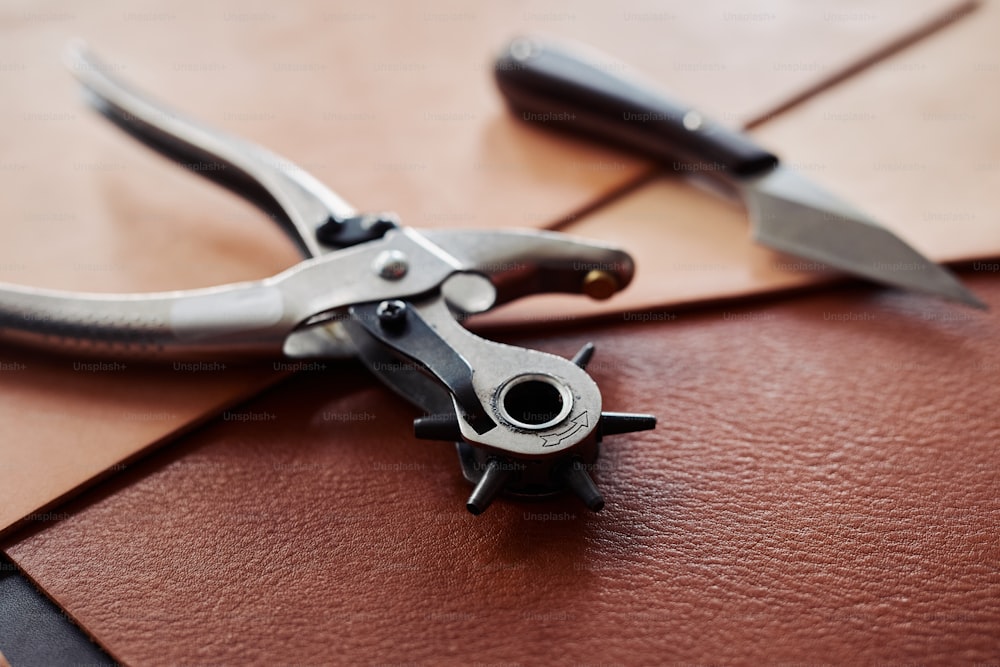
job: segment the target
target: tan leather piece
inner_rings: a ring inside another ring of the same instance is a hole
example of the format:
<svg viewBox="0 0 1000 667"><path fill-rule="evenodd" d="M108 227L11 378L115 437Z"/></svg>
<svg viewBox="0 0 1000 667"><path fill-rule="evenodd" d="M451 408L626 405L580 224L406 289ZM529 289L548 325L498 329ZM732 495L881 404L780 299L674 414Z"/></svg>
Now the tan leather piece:
<svg viewBox="0 0 1000 667"><path fill-rule="evenodd" d="M1000 61L995 44L1000 25L1000 5L988 2L976 13L753 130L756 138L816 181L867 212L927 256L939 261L974 260L1000 256L1000 225L996 216L1000 203L1000 129L992 112L1000 102ZM520 309L495 313L487 321L492 324L516 324L526 319L538 321L598 316L620 317L621 310L662 308L706 300L739 297L831 280L835 276L810 269L810 262L776 253L752 243L745 212L736 203L721 201L675 178L661 178L561 229L572 233L622 244L637 258L637 281L623 294L603 304L563 298L538 299ZM972 267L989 273L1000 270L996 262L978 262Z"/></svg>
<svg viewBox="0 0 1000 667"><path fill-rule="evenodd" d="M119 659L129 664L534 664L989 663L999 653L1000 511L996 406L1000 398L997 316L956 311L918 298L857 288L826 292L734 310L708 309L667 322L583 328L557 335L510 339L568 356L589 339L599 346L590 369L604 392L606 409L654 412L660 420L656 431L606 439L598 481L609 503L603 513L591 516L572 497L541 504L497 503L479 518L462 508L467 492L450 445L412 440L408 425L416 413L358 369L299 376L234 411L246 421L220 420L180 440L61 510L67 518L8 541L6 550L30 576ZM969 281L996 312L1000 305L1000 280L974 275Z"/></svg>
<svg viewBox="0 0 1000 667"><path fill-rule="evenodd" d="M0 138L0 281L79 290L131 292L195 287L268 276L298 260L292 246L250 206L154 157L83 107L75 82L57 61L68 40L83 36L107 61L112 70L184 112L263 144L292 159L365 209L396 208L412 225L539 226L564 217L619 187L640 172L644 165L615 153L533 131L509 116L493 87L488 67L494 50L514 32L531 31L583 39L630 62L733 123L760 115L790 97L967 2L963 0L880 0L861 12L843 12L837 3L806 8L793 0L743 5L737 14L725 3L558 3L470 6L437 1L432 3L286 4L147 2L80 7L70 2L9 4L0 18L0 103L5 123ZM152 446L185 424L261 387L274 377L265 373L187 383L181 374L133 369L111 376L71 373L72 359L52 363L4 348L0 362L21 371L0 375L0 412L6 433L0 447L0 533L25 514L42 511L101 471ZM176 419L137 423L113 418L124 410L153 414L166 406ZM41 425L36 415L64 415Z"/></svg>
<svg viewBox="0 0 1000 667"><path fill-rule="evenodd" d="M271 363L248 365L210 363L205 366L163 364L153 367L131 362L105 362L82 356L52 357L20 350L13 352L5 349L0 366L0 422L5 426L0 448L0 535L12 529L24 518L48 517L59 502L156 446L239 400L252 395L283 376Z"/></svg>
<svg viewBox="0 0 1000 667"><path fill-rule="evenodd" d="M6 112L0 197L5 203L0 279L49 286L104 290L166 289L217 282L219 272L234 279L266 275L296 260L289 246L258 230L249 208L150 157L82 106L76 85L57 61L68 40L82 36L105 57L111 70L197 118L259 142L309 170L364 210L397 209L408 224L459 226L542 226L560 220L629 182L645 167L624 155L528 128L506 111L489 75L493 54L510 35L527 30L583 40L630 63L677 94L734 124L761 116L827 76L864 60L883 46L969 4L967 0L880 0L855 13L834 4L806 7L792 0L743 4L738 13L721 0L705 3L624 2L614 8L598 2L507 3L476 7L436 0L432 3L376 2L359 7L318 2L254 7L231 0L206 11L201 2L131 3L126 10L109 5L82 12L71 3L11 9L0 48L0 96ZM159 240L160 265L191 263L186 277L147 266L148 248ZM206 261L219 271L200 268Z"/></svg>
<svg viewBox="0 0 1000 667"><path fill-rule="evenodd" d="M1000 5L987 2L973 15L932 36L904 52L878 64L839 87L813 99L789 114L761 127L754 135L767 144L785 147L789 157L867 211L931 257L941 260L964 260L1000 255L1000 227L997 210L1000 205L1000 131L993 111L1000 103L1000 57L995 40L1000 29Z"/></svg>

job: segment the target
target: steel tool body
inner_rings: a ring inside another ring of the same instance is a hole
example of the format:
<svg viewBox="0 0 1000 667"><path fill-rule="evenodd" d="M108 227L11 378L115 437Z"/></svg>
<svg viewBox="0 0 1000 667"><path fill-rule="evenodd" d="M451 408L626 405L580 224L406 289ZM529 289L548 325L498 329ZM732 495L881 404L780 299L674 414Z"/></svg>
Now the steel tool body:
<svg viewBox="0 0 1000 667"><path fill-rule="evenodd" d="M634 270L631 258L620 249L554 233L527 231L419 230L401 225L391 214L361 214L308 174L258 146L207 128L137 93L112 77L100 62L79 45L71 51L72 64L94 107L120 128L152 148L256 203L281 225L307 259L268 279L201 289L149 294L89 294L0 284L0 336L43 347L117 357L216 359L261 354L298 359L358 357L391 388L427 413L415 421L416 437L456 442L464 476L475 486L466 507L478 515L501 492L537 498L571 488L596 512L604 501L590 476L603 436L654 427L652 416L604 412L600 390L584 369L594 349L588 345L571 359L485 340L462 327L460 319L523 296L543 292L583 293L602 299L629 284Z"/></svg>

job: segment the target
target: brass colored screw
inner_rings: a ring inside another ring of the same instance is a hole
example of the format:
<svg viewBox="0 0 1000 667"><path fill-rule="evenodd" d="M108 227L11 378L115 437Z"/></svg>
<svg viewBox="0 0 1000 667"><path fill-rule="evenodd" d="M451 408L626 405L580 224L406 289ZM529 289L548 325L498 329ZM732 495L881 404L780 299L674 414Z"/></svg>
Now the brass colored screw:
<svg viewBox="0 0 1000 667"><path fill-rule="evenodd" d="M610 297L617 291L619 287L617 278L611 273L607 271L599 269L593 269L588 272L583 280L583 292L590 297L596 300L604 300Z"/></svg>

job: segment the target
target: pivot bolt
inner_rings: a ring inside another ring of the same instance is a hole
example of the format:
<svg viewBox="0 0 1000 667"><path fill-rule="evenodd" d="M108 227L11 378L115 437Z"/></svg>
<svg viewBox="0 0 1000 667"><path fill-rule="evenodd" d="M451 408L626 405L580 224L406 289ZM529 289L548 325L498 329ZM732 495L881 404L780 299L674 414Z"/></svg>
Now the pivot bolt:
<svg viewBox="0 0 1000 667"><path fill-rule="evenodd" d="M405 254L398 250L387 250L380 253L374 260L373 267L376 273L385 280L394 281L402 279L406 274L409 267L407 258Z"/></svg>
<svg viewBox="0 0 1000 667"><path fill-rule="evenodd" d="M400 300L387 300L380 302L376 309L376 314L382 327L388 330L400 330L405 322L407 313L407 307L406 303Z"/></svg>

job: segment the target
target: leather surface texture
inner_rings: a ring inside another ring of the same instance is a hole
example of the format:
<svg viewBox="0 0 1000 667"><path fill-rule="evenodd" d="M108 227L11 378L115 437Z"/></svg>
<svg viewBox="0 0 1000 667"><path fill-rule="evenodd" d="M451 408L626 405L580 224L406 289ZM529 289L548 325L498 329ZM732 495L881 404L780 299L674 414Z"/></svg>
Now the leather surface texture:
<svg viewBox="0 0 1000 667"><path fill-rule="evenodd" d="M284 371L274 369L274 362L236 363L217 362L144 364L131 361L101 360L81 354L52 355L4 346L0 353L0 421L4 427L0 443L0 534L15 528L23 519L48 520L58 503L93 481L115 473L152 448L283 377Z"/></svg>
<svg viewBox="0 0 1000 667"><path fill-rule="evenodd" d="M511 117L494 89L489 65L497 48L514 33L529 31L581 39L623 58L734 125L756 118L906 36L969 4L954 0L883 0L846 11L842 2L808 7L790 0L742 5L738 13L725 3L532 3L472 4L436 2L302 3L95 2L84 8L70 2L8 2L0 12L0 105L6 122L0 137L0 281L97 292L140 292L198 287L269 276L298 261L291 244L247 204L154 156L86 109L59 57L69 40L83 37L106 61L108 69L175 108L272 149L311 172L364 210L396 209L410 225L463 226L542 226L564 218L621 188L648 167L617 153L537 131ZM83 357L49 360L6 347L0 351L0 417L7 434L0 442L0 534L31 513L39 514L99 476L181 429L268 384L276 374L201 374L183 368L76 370Z"/></svg>
<svg viewBox="0 0 1000 667"><path fill-rule="evenodd" d="M135 665L185 664L646 665L675 664L990 664L1000 656L1000 495L998 402L1000 282L989 276L966 276L993 310L984 314L912 296L854 287L777 301L759 300L734 309L706 308L600 326L507 340L568 356L590 339L598 345L590 371L603 390L605 409L656 413L657 430L605 439L597 480L608 502L602 514L589 514L571 497L534 505L500 500L479 518L462 507L468 493L451 445L411 439L413 410L356 367L298 375L65 506L65 517L7 540L5 551L116 658Z"/></svg>

